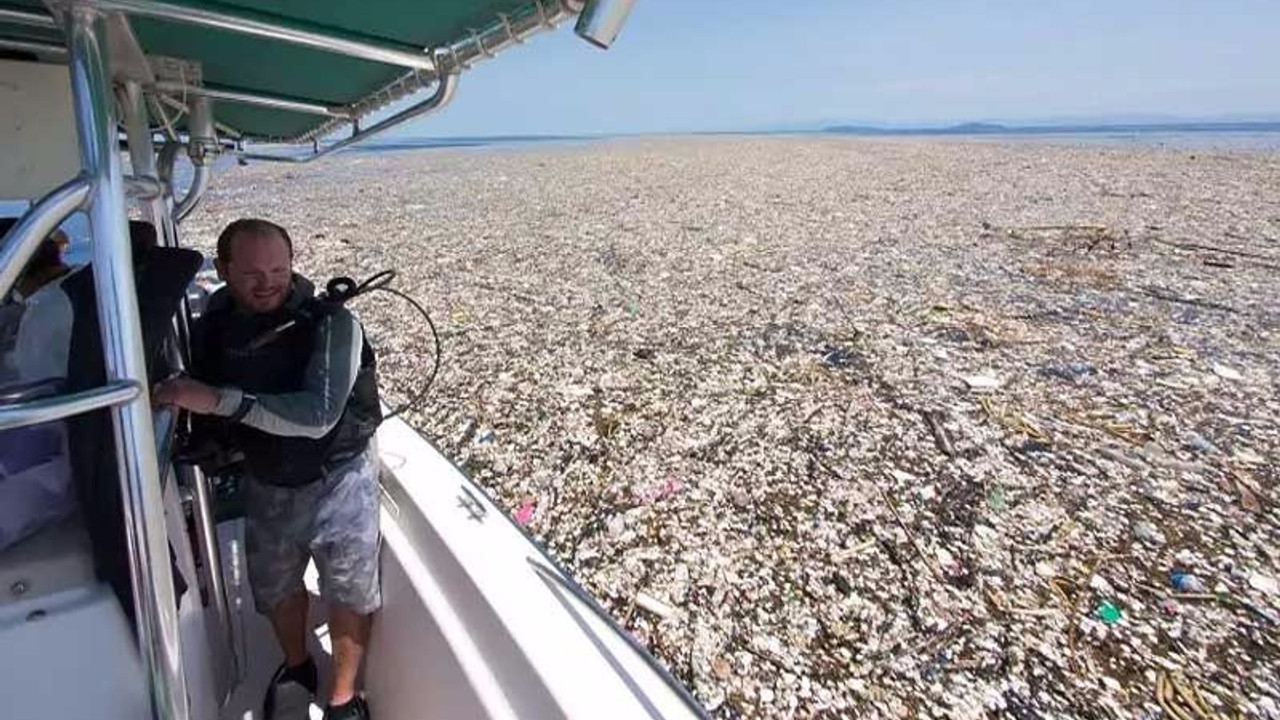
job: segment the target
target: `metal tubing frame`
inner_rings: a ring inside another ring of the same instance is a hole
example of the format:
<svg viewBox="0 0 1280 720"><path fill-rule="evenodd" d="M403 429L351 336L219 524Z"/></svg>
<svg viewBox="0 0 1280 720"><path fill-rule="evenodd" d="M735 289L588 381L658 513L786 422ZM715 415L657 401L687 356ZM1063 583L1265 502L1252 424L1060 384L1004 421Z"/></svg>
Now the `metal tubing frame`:
<svg viewBox="0 0 1280 720"><path fill-rule="evenodd" d="M350 136L312 154L300 157L253 153L239 153L240 157L246 159L298 163L308 163L338 151L402 123L439 109L449 102L456 91L459 77L457 73L449 73L440 78L433 93L427 98L367 128L354 133Z"/></svg>
<svg viewBox="0 0 1280 720"><path fill-rule="evenodd" d="M172 211L174 221L179 223L183 220L195 209L207 190L211 180L211 170L209 166L204 164L195 164L193 170L192 183L188 190L181 200L177 200Z"/></svg>
<svg viewBox="0 0 1280 720"><path fill-rule="evenodd" d="M221 658L226 684L219 704L224 704L233 690L239 667L223 578L220 552L211 507L208 481L196 467L179 466L176 473L179 482L191 490L198 545L216 625L215 631L224 644L224 652ZM156 153L148 121L147 100L140 83L126 82L120 90L120 96L131 164L135 174L153 181L160 187L164 187L156 161ZM155 227L161 243L164 247L179 247L172 195L162 193L150 201L144 210ZM164 428L164 435L157 439L157 458L167 463L178 418L171 410L160 413L169 424L158 422L156 426ZM188 309L185 298L174 318L173 331L180 349L189 346ZM175 349L170 359L179 370L188 366L182 350ZM208 168L197 166L204 173Z"/></svg>
<svg viewBox="0 0 1280 720"><path fill-rule="evenodd" d="M176 230L169 204L166 182L156 163L156 154L149 125L146 97L139 82L127 81L119 88L119 103L122 110L131 165L136 178L149 184L153 183L158 190L157 194L143 198L147 201L143 207L146 218L154 227L161 245L177 247ZM185 322L179 335L180 345L186 346ZM183 317L185 321L185 304Z"/></svg>
<svg viewBox="0 0 1280 720"><path fill-rule="evenodd" d="M159 181L153 177L130 175L124 177L126 192L131 199L150 201L161 198L163 193L163 189Z"/></svg>
<svg viewBox="0 0 1280 720"><path fill-rule="evenodd" d="M150 0L94 0L99 9L190 24L264 38L361 59L430 72L435 72L434 60L424 51L417 53L368 42L319 33L215 11Z"/></svg>
<svg viewBox="0 0 1280 720"><path fill-rule="evenodd" d="M188 105L175 98L165 95L154 95L152 96L159 104L166 105L182 114L190 116L190 109ZM236 139L241 139L241 133L235 129L223 123L215 121L214 125L218 132L229 138Z"/></svg>
<svg viewBox="0 0 1280 720"><path fill-rule="evenodd" d="M0 407L0 430L5 430L59 420L75 415L118 405L135 400L141 393L140 385L133 382L124 381L109 383L102 387L74 393L60 395L17 403Z"/></svg>
<svg viewBox="0 0 1280 720"><path fill-rule="evenodd" d="M329 121L296 137L275 139L282 142L299 143L323 138L344 124L353 124L352 135L335 146L303 158L265 154L241 155L249 159L307 162L350 145L435 108L444 103L424 102L415 113L398 114L396 122L360 131L357 120L434 82L444 82L450 77L543 29L549 29L586 8L586 0L531 0L531 11L499 15L496 21L457 42L436 51L408 51L357 39L326 34L233 14L150 0L94 0L94 5L101 10L186 23L285 42L317 50L408 68L410 72L360 101L344 108L227 88L169 87L170 83L162 83L157 96L170 103L178 102L164 93L180 92L328 117ZM37 13L18 13L34 22L44 22ZM222 127L223 134L235 137L230 128Z"/></svg>
<svg viewBox="0 0 1280 720"><path fill-rule="evenodd" d="M513 19L508 16L501 16L494 22L463 39L436 51L437 75L459 73L511 46L523 43L525 39L543 30L553 29L560 23L582 10L585 3L581 0L531 0L532 11ZM435 79L434 75L418 72L409 72L346 109L353 119L366 116L402 98L417 92ZM333 119L295 138L280 138L284 142L303 142L326 136L351 120ZM276 156L263 156L256 159L272 160ZM359 139L367 139L367 134Z"/></svg>
<svg viewBox="0 0 1280 720"><path fill-rule="evenodd" d="M211 179L209 166L203 163L193 165L192 182L185 195L180 199L174 195L174 166L178 153L188 148L188 143L170 141L165 143L158 155L157 173L164 190L165 205L168 213L166 223L173 227L169 233L176 245L176 225L194 209L206 190Z"/></svg>
<svg viewBox="0 0 1280 720"><path fill-rule="evenodd" d="M132 382L141 386L136 398L111 409L135 607L140 660L149 682L153 717L159 720L188 720L189 706L181 654L177 609L167 538L149 393L145 387L146 371L130 249L120 156L118 152L110 77L102 41L104 34L103 16L92 6L73 5L65 12L65 30L70 58L70 73L82 165L93 186L89 217L92 235L96 293L107 375L111 382Z"/></svg>
<svg viewBox="0 0 1280 720"><path fill-rule="evenodd" d="M0 8L0 22L52 29L59 29L56 22L50 15L12 8Z"/></svg>
<svg viewBox="0 0 1280 720"><path fill-rule="evenodd" d="M157 92L203 97L223 101L335 118L351 119L350 114L343 108L273 96L208 85L190 85L169 81L155 82L154 87Z"/></svg>
<svg viewBox="0 0 1280 720"><path fill-rule="evenodd" d="M17 281L32 256L42 242L76 211L83 209L89 200L94 185L84 174L55 189L43 197L23 215L21 219L4 237L0 252L0 296L7 295Z"/></svg>
<svg viewBox="0 0 1280 720"><path fill-rule="evenodd" d="M190 110L188 116L188 141L185 146L194 168L193 172L192 183L187 192L180 200L176 199L171 213L174 223L179 223L195 209L207 190L211 179L212 170L208 155L210 146L216 151L218 145L210 98L197 96L190 99ZM172 185L174 155L169 155L162 163L162 175L167 177L166 182Z"/></svg>
<svg viewBox="0 0 1280 720"><path fill-rule="evenodd" d="M180 483L191 489L193 505L192 509L199 541L203 550L207 548L209 554L203 558L206 568L206 578L220 637L224 639L228 649L226 670L227 674L223 679L226 683L223 694L219 701L219 705L226 705L241 677L242 664L236 650L234 627L224 577L211 490L208 478L199 467L192 465L178 465L176 469Z"/></svg>
<svg viewBox="0 0 1280 720"><path fill-rule="evenodd" d="M38 55L46 55L65 59L66 51L64 47L52 43L6 38L0 38L0 49L30 53Z"/></svg>

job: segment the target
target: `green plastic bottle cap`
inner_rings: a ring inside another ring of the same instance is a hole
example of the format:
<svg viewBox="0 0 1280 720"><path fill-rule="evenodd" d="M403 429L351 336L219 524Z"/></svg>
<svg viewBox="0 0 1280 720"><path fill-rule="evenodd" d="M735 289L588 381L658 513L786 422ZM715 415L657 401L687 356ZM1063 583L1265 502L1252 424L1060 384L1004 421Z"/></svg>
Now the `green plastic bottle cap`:
<svg viewBox="0 0 1280 720"><path fill-rule="evenodd" d="M1115 604L1108 600L1101 603L1096 610L1096 614L1102 621L1108 625L1113 625L1119 622L1122 617L1122 612Z"/></svg>

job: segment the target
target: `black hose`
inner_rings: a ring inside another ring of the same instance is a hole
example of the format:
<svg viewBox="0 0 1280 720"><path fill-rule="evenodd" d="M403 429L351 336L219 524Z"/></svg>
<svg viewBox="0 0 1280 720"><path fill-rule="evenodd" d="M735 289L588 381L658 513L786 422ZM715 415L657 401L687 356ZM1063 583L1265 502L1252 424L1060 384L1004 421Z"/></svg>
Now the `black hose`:
<svg viewBox="0 0 1280 720"><path fill-rule="evenodd" d="M425 320L432 333L435 346L434 362L430 376L422 388L405 403L386 416L384 420L394 418L411 409L417 409L417 405L425 398L438 373L441 360L442 346L438 331L426 309L409 295L390 287L397 274L395 270L388 269L374 274L360 283L349 277L335 277L329 281L323 294L316 298L316 302L309 314L311 320L315 321L358 297L377 291L387 292L408 302ZM282 334L299 323L296 317L260 334L247 345L248 349L255 350L276 341Z"/></svg>
<svg viewBox="0 0 1280 720"><path fill-rule="evenodd" d="M428 393L436 378L441 363L442 345L437 329L429 314L421 304L410 296L396 289L389 287L390 278L374 287L370 285L373 280L379 277L382 273L362 283L361 287L369 286L367 289L356 294L361 294L371 291L382 291L399 297L407 302L422 315L431 331L435 347L434 359L432 369L428 378L417 394L411 397L404 403L383 418L384 421L396 417L409 410L418 409L418 406ZM389 273L394 277L394 271L389 270L384 273Z"/></svg>
<svg viewBox="0 0 1280 720"><path fill-rule="evenodd" d="M335 277L326 284L326 290L322 300L328 303L344 304L348 301L370 291L385 288L393 281L397 274L395 270L390 269L376 273L358 284L350 277Z"/></svg>

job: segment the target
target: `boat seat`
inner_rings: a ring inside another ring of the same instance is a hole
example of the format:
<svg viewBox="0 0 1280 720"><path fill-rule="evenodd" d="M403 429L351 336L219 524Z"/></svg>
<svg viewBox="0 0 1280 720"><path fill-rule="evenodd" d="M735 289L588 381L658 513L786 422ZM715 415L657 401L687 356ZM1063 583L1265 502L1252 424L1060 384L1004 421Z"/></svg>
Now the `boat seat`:
<svg viewBox="0 0 1280 720"><path fill-rule="evenodd" d="M96 583L93 558L83 520L78 516L72 516L42 529L33 535L0 552L0 606L41 597L72 588L87 586Z"/></svg>
<svg viewBox="0 0 1280 720"><path fill-rule="evenodd" d="M134 618L131 580L112 424L109 411L101 410L68 419L72 469L90 540L97 577L111 585L128 618ZM152 383L169 373L163 350L171 322L190 283L203 262L197 251L156 246L154 229L147 223L135 221L130 223L144 352ZM66 279L62 286L71 301L74 315L67 383L69 392L102 386L106 380L96 302L93 268L90 264ZM187 586L174 565L175 590L179 598Z"/></svg>

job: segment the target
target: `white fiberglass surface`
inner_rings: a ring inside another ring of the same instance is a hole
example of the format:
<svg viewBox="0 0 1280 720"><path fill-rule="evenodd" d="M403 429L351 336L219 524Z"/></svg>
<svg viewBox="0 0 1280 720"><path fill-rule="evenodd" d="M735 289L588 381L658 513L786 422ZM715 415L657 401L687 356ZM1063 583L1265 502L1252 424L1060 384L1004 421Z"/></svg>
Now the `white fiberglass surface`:
<svg viewBox="0 0 1280 720"><path fill-rule="evenodd" d="M239 652L239 682L230 699L219 715L222 720L263 720L262 703L269 680L284 658L266 617L255 612L245 569L243 531L243 520L233 520L218 524L218 533L232 623L232 630ZM327 693L331 661L331 646L329 641L326 608L319 600L318 577L313 563L308 569L305 581L312 598L308 641L311 652L320 670L321 698ZM314 702L310 710L310 720L320 720L324 709Z"/></svg>
<svg viewBox="0 0 1280 720"><path fill-rule="evenodd" d="M475 651L483 660L467 671L473 687L486 701L492 716L563 718L678 718L699 716L650 664L648 657L637 652L600 616L593 604L573 596L570 580L548 583L533 565L550 568L549 562L527 536L444 456L400 420L390 420L379 430L379 448L385 471L384 486L388 491L387 517L393 517L413 560L421 566L413 573L421 577L420 594L426 603L439 593L439 602L453 617L436 616L454 653L463 658Z"/></svg>

